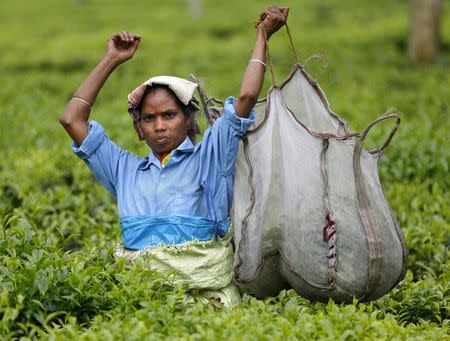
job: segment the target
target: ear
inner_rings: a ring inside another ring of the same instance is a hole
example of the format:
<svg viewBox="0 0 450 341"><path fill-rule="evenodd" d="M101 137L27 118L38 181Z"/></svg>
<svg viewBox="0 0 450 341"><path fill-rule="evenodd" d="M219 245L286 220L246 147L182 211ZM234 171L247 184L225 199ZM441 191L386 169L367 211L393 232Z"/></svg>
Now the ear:
<svg viewBox="0 0 450 341"><path fill-rule="evenodd" d="M144 136L141 128L138 121L137 120L133 120L133 125L136 132L138 136L139 141L140 141L144 140Z"/></svg>

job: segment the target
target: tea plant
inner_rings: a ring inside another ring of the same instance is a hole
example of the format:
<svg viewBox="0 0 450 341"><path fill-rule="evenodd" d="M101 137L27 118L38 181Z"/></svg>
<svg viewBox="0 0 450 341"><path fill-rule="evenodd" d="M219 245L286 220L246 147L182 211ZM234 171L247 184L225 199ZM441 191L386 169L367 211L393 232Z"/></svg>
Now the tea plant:
<svg viewBox="0 0 450 341"><path fill-rule="evenodd" d="M409 247L408 272L404 281L382 298L370 303L335 304L332 300L326 304L310 302L291 291L283 291L276 297L260 300L244 295L242 305L231 310L219 309L195 301L187 302L184 288L170 286L162 275L147 268L144 262L127 263L114 257L115 246L121 240L114 198L97 183L84 164L71 153L70 142L57 120L68 99L102 54L106 40L112 33L124 29L142 34L142 42L136 57L114 73L95 103L92 118L102 123L112 139L123 147L143 156L149 149L137 142L126 109L126 97L129 91L152 75L169 74L185 77L192 73L202 78L210 95L221 97L236 95L254 37L253 22L265 5L258 1L203 1L203 16L194 18L190 15L185 1L136 1L132 7L120 1L62 1L21 2L5 0L0 3L0 36L4 48L0 56L2 86L0 92L0 335L2 339L119 339L166 338L196 340L219 339L279 340L284 339L333 339L348 340L371 339L449 339L450 283L449 134L450 94L450 26L449 7L444 5L441 52L433 64L423 68L412 68L408 65L406 48L409 14L408 1L287 1L283 3L291 8L289 24L302 61L317 51L325 55L319 62L310 62L306 68L326 92L334 111L347 121L353 130L358 131L393 105L402 113L401 128L380 161L381 184L403 230ZM281 80L288 74L294 61L284 31L271 38L270 46L277 78ZM368 138L367 148L382 142L388 128L374 130ZM202 118L200 122L203 132L207 122ZM271 85L267 75L264 91Z"/></svg>

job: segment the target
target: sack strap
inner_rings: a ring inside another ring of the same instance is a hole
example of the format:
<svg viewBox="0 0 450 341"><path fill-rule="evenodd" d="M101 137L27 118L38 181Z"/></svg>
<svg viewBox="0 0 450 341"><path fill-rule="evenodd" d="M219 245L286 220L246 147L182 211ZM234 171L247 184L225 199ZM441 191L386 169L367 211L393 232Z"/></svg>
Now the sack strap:
<svg viewBox="0 0 450 341"><path fill-rule="evenodd" d="M369 264L369 271L367 283L364 293L360 299L370 299L376 289L381 277L383 261L383 246L379 224L376 218L373 206L368 194L368 190L361 165L361 154L364 142L372 127L382 121L389 119L396 119L396 123L389 136L380 147L370 152L372 154L381 155L391 140L398 128L400 121L400 117L397 113L393 113L388 111L382 116L370 123L363 132L355 144L354 149L353 165L357 197L357 202L360 216L366 235L368 247Z"/></svg>
<svg viewBox="0 0 450 341"><path fill-rule="evenodd" d="M197 89L203 109L205 115L208 122L210 126L223 114L211 104L212 101L222 106L223 106L223 102L214 98L209 98L206 93L203 85L200 79L199 79L192 74L190 76L190 80L194 82L198 85ZM269 48L268 41L264 28L263 30L266 47L266 52L272 79L272 85L276 85L276 80L272 58ZM290 31L286 21L285 25L286 31L288 36L289 42L291 48L297 64L300 65L300 60L296 51ZM257 22L256 25L257 26L261 24L261 22Z"/></svg>
<svg viewBox="0 0 450 341"><path fill-rule="evenodd" d="M276 86L276 80L272 58L269 48L269 46L267 36L264 29L263 28L264 38L265 36L266 49L266 53L268 61L271 74L272 81L272 85ZM296 63L300 65L300 60L297 53L296 49L293 43L292 36L289 29L287 22L284 25L286 29L286 32L288 36L290 46L292 50L292 52L295 58ZM258 22L257 25L261 25L261 22Z"/></svg>
<svg viewBox="0 0 450 341"><path fill-rule="evenodd" d="M379 158L381 156L385 149L389 144L399 127L401 120L399 114L395 110L391 108L383 115L369 124L361 135L362 142L363 144L367 135L373 126L382 121L389 119L395 119L395 124L387 138L380 147L369 151L369 153L375 155L376 153Z"/></svg>
<svg viewBox="0 0 450 341"><path fill-rule="evenodd" d="M289 28L286 21L285 26L286 28L286 32L288 36L290 45L294 56L296 61L296 63L300 65L300 60L298 54L297 54L295 46L293 42L292 36L290 32Z"/></svg>

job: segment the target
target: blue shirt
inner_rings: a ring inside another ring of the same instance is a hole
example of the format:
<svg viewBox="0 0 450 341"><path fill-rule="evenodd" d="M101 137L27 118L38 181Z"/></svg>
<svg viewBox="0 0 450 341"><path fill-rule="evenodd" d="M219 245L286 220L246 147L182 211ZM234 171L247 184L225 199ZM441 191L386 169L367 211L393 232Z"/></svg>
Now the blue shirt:
<svg viewBox="0 0 450 341"><path fill-rule="evenodd" d="M183 220L190 217L198 220L201 225L207 221L213 222L216 226L227 221L232 202L232 191L235 165L240 136L244 134L254 122L255 112L251 112L248 118L237 117L234 107L235 99L231 97L225 101L223 116L205 131L202 142L194 146L188 137L171 153L169 161L163 169L159 160L151 150L149 157L138 157L119 147L109 139L101 125L94 121L90 122L88 135L79 147L73 144L73 152L84 160L98 181L117 198L118 208L124 243L129 248L140 249L150 244L165 243L180 243L190 239L210 239L208 233L203 237L193 235L189 231L175 232L176 238L160 239L150 236L145 237L149 232L137 233L136 221L141 222L139 228L149 230L152 223L147 220L157 217L157 223L163 216L172 221L175 216L179 218L177 228L185 229L188 224ZM127 230L133 221L133 232L131 237L123 233ZM187 236L178 238L180 234ZM163 228L166 230L169 223Z"/></svg>

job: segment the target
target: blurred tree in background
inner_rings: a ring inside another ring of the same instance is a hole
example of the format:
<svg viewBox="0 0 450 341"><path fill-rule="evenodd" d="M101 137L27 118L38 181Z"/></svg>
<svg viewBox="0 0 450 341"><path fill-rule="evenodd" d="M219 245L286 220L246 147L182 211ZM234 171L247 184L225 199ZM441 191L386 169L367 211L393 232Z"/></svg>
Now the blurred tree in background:
<svg viewBox="0 0 450 341"><path fill-rule="evenodd" d="M191 15L194 17L200 17L202 14L203 10L202 1L200 0L187 0L187 4Z"/></svg>
<svg viewBox="0 0 450 341"><path fill-rule="evenodd" d="M409 41L409 54L410 62L414 65L418 65L430 63L436 56L439 50L440 38L442 4L442 0L412 0L411 5L411 31Z"/></svg>

